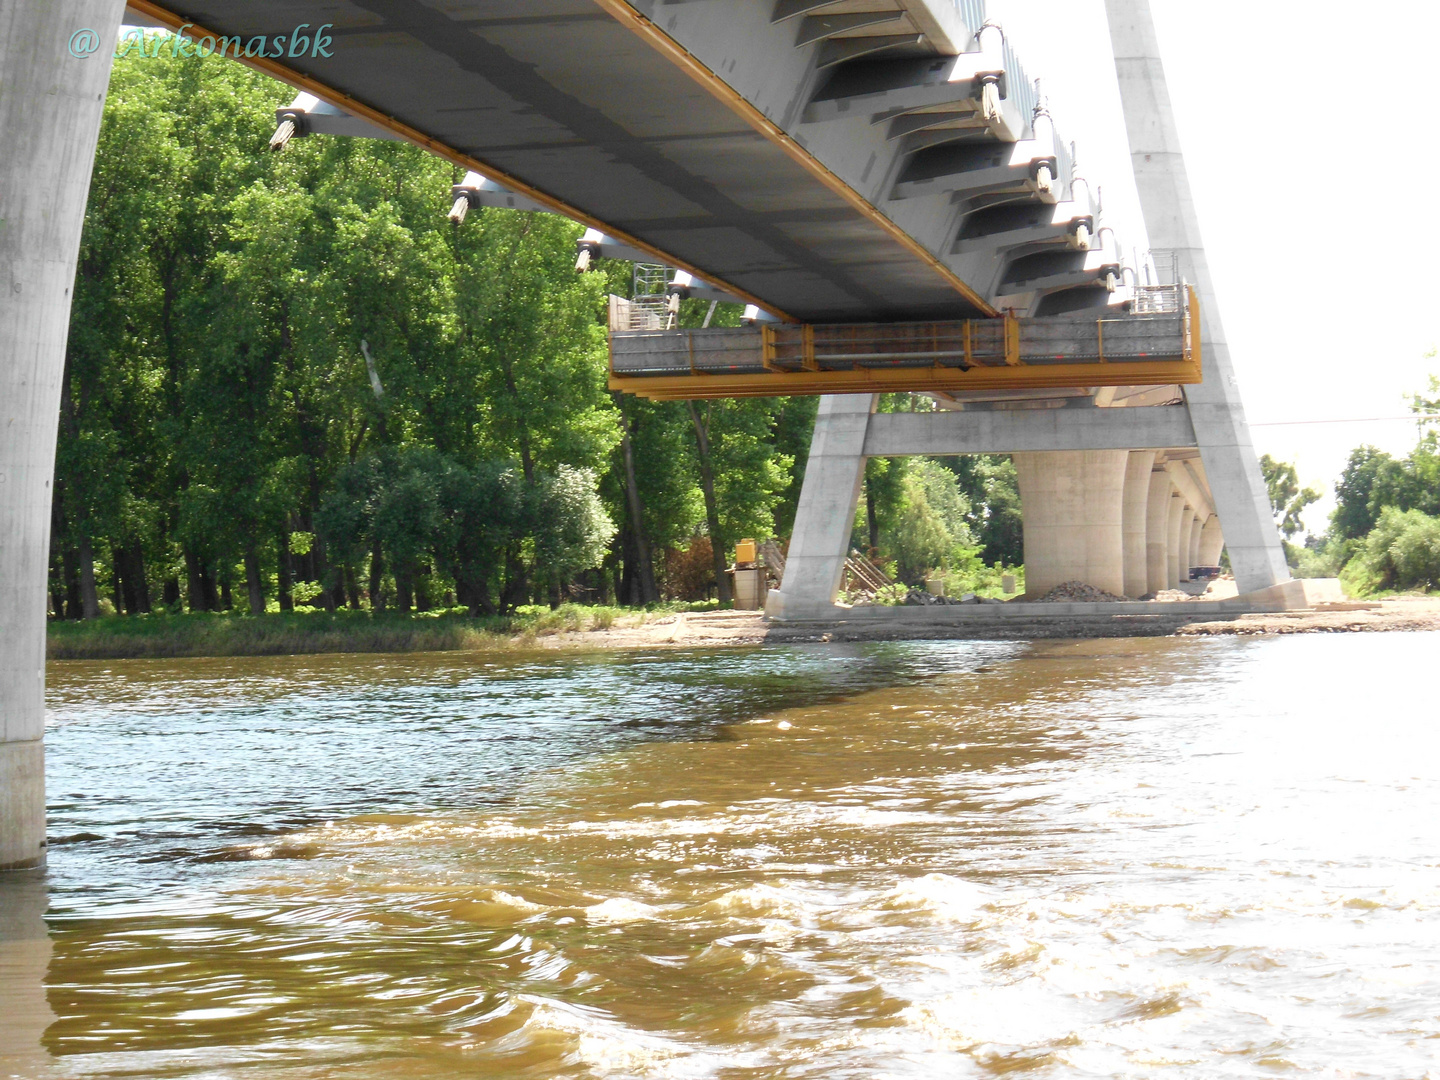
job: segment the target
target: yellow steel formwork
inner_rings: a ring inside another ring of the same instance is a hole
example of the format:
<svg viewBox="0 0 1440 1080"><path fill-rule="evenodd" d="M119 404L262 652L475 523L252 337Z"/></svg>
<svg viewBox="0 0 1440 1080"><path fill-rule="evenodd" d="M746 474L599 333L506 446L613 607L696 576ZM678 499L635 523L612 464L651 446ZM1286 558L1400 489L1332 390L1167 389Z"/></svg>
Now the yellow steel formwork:
<svg viewBox="0 0 1440 1080"><path fill-rule="evenodd" d="M670 331L611 333L610 388L657 400L879 392L956 392L1132 385L1193 384L1201 380L1199 303L1192 288L1182 287L1169 311L1142 315L1115 314L1047 319L1002 318L928 323L796 325L767 324L749 331Z"/></svg>

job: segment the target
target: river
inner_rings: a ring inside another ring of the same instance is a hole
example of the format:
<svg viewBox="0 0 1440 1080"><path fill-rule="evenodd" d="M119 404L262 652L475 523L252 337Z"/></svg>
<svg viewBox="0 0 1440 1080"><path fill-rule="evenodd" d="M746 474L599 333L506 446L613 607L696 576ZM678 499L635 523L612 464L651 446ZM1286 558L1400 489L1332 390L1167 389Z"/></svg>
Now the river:
<svg viewBox="0 0 1440 1080"><path fill-rule="evenodd" d="M450 654L55 663L49 669L50 870L0 882L0 1077L599 1078L1145 1077L1440 1077L1440 781L1439 634L1396 633L1027 643L893 643L621 654Z"/></svg>

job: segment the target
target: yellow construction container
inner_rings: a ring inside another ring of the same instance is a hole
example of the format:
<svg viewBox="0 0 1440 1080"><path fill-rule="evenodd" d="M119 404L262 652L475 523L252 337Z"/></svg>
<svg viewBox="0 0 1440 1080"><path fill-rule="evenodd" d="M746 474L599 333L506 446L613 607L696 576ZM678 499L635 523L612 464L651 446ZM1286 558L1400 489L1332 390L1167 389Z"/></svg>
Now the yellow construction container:
<svg viewBox="0 0 1440 1080"><path fill-rule="evenodd" d="M739 540L735 549L735 561L737 565L746 564L754 564L757 560L757 547L755 539L747 539Z"/></svg>

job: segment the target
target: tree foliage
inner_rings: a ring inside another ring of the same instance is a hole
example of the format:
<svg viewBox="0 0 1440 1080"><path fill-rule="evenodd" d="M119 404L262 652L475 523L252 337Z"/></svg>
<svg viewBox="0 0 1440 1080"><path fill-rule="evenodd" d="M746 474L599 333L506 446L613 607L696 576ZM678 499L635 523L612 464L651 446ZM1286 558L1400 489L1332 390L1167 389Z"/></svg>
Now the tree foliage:
<svg viewBox="0 0 1440 1080"><path fill-rule="evenodd" d="M107 599L122 611L323 605L426 607L451 601L481 612L565 596L636 599L640 549L684 549L705 538L722 557L740 536L771 537L793 522L814 413L814 399L725 402L700 407L708 441L703 455L685 403L620 402L606 389L605 294L628 289L628 263L574 274L574 242L581 228L560 216L482 209L453 229L444 218L456 169L407 144L316 135L294 140L282 155L264 150L284 88L225 60L125 57L115 63L85 225L66 365L54 506L51 599L57 613L95 615ZM739 308L722 305L713 324L735 325ZM709 308L687 301L684 318L697 325ZM710 471L713 506L707 508L701 466Z"/></svg>

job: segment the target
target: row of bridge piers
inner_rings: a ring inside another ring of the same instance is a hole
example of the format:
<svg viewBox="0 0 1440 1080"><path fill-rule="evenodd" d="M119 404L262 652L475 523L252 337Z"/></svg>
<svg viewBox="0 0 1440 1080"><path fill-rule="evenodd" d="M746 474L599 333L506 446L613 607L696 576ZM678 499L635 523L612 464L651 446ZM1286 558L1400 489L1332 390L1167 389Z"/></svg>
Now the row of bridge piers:
<svg viewBox="0 0 1440 1080"><path fill-rule="evenodd" d="M1027 597L1040 598L1062 583L1079 581L1114 595L1141 599L1190 581L1192 568L1218 566L1224 541L1219 521L1204 484L1203 472L1193 451L1119 450L1022 452L1013 455L1022 502Z"/></svg>

